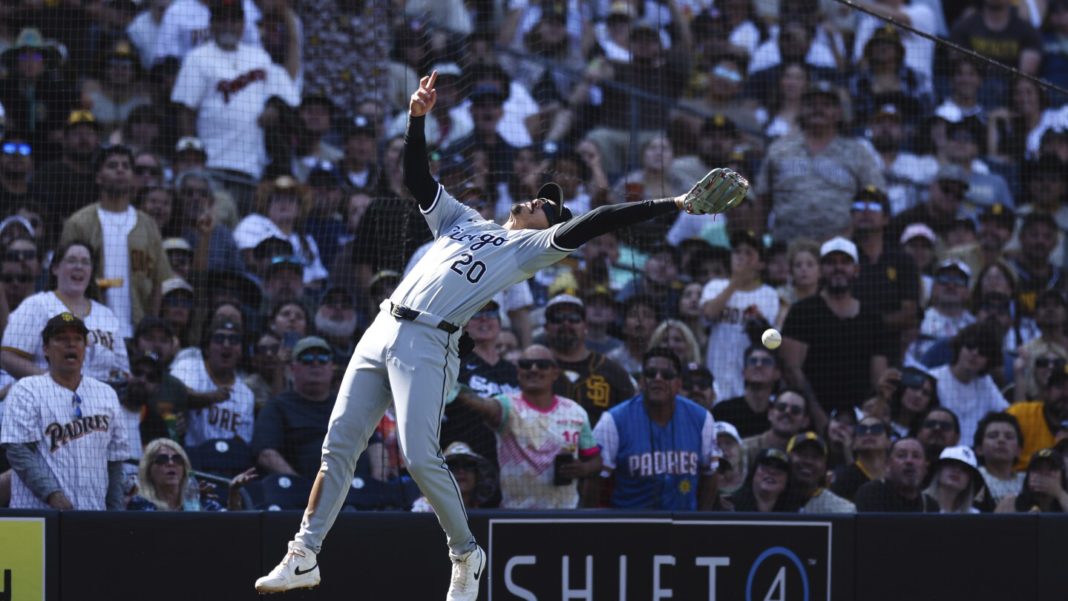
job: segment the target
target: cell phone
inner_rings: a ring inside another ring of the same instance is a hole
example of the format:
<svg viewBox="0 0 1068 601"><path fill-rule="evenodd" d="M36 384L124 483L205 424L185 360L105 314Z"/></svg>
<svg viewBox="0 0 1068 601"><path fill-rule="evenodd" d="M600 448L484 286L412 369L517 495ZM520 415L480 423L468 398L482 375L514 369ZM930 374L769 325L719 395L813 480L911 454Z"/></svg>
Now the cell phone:
<svg viewBox="0 0 1068 601"><path fill-rule="evenodd" d="M300 337L298 333L294 332L285 332L282 337L282 344L283 348L290 350L294 348Z"/></svg>
<svg viewBox="0 0 1068 601"><path fill-rule="evenodd" d="M567 465L574 462L576 460L571 454L559 454L554 459L554 471L553 484L556 486L563 486L571 484L573 482L573 478L561 476L559 472L561 466Z"/></svg>
<svg viewBox="0 0 1068 601"><path fill-rule="evenodd" d="M903 370L900 382L902 387L909 388L921 388L926 380L926 376L920 371L912 369Z"/></svg>

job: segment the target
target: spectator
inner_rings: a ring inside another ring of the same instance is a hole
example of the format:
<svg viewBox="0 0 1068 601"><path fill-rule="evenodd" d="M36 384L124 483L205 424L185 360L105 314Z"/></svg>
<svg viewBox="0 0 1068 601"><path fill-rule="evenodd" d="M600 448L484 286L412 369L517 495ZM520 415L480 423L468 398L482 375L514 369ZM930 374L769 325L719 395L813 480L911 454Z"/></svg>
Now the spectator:
<svg viewBox="0 0 1068 601"><path fill-rule="evenodd" d="M188 242L193 250L191 269L196 272L211 270L223 270L244 271L244 263L235 240L236 234L221 221L215 209L216 199L209 174L205 171L197 170L183 172L176 180L176 187L181 200L175 219L176 232Z"/></svg>
<svg viewBox="0 0 1068 601"><path fill-rule="evenodd" d="M7 131L0 142L0 201L6 207L10 207L14 204L27 201L31 198L29 191L29 185L34 173L34 164L33 149L29 141L29 136L11 131Z"/></svg>
<svg viewBox="0 0 1068 601"><path fill-rule="evenodd" d="M246 13L242 5L247 3L254 11L256 6L249 0L216 0L211 7L211 40L189 51L183 61L170 100L185 107L181 117L182 135L196 135L203 141L208 159L208 167L230 173L242 182L254 182L259 180L267 161L267 154L261 122L269 123L276 118L277 109L269 106L268 101L275 97L293 108L299 104L299 92L292 78L296 75L274 64L266 51L248 40L248 19L255 19L255 13L251 10ZM180 54L167 49L167 15L156 52L157 57ZM204 6L191 0L180 0L168 10L169 15L178 4ZM240 37L244 28L246 35L244 42Z"/></svg>
<svg viewBox="0 0 1068 601"><path fill-rule="evenodd" d="M466 443L457 441L451 444L443 451L445 461L455 480L466 509L477 509L489 500L498 495L498 477L496 468L485 458L473 452ZM411 512L432 512L433 509L426 497L421 497L412 504Z"/></svg>
<svg viewBox="0 0 1068 601"><path fill-rule="evenodd" d="M798 392L791 390L785 390L778 394L767 410L767 420L770 425L768 429L756 435L743 438L743 447L747 455L749 465L753 465L758 454L767 449L772 448L784 451L790 438L799 433L808 430L810 425L810 417L807 413L805 400Z"/></svg>
<svg viewBox="0 0 1068 601"><path fill-rule="evenodd" d="M193 252L192 248L184 238L175 237L164 239L162 245L169 262L176 277L180 277L188 281L194 275L192 271L192 264Z"/></svg>
<svg viewBox="0 0 1068 601"><path fill-rule="evenodd" d="M918 154L909 151L907 141L907 125L904 121L911 116L905 114L901 106L894 103L885 103L878 107L868 122L869 138L878 156L878 163L887 182L887 195L889 199L890 211L887 216L895 215L921 204L921 192L935 177L939 168L937 160L929 154Z"/></svg>
<svg viewBox="0 0 1068 601"><path fill-rule="evenodd" d="M257 456L257 465L266 472L301 476L313 480L320 469L322 447L335 398L331 387L336 366L332 348L323 338L311 336L301 339L293 349L292 358L288 365L293 381L293 388L270 399L257 416L252 441L252 447Z"/></svg>
<svg viewBox="0 0 1068 601"><path fill-rule="evenodd" d="M509 509L575 509L579 503L578 480L589 477L596 477L601 468L600 450L594 441L586 412L575 402L552 393L552 385L560 373L550 350L542 345L533 345L524 350L519 360L519 392L502 393L488 399L462 390L458 399L481 417L496 433L497 454L500 458L501 507ZM552 471L546 469L552 463Z"/></svg>
<svg viewBox="0 0 1068 601"><path fill-rule="evenodd" d="M93 159L100 144L100 127L92 113L85 110L75 110L69 113L63 128L60 159L35 165L34 176L30 183L30 195L34 198L46 200L49 208L46 220L50 223L52 231L58 231L61 223L73 212L98 199L96 176ZM5 101L4 106L9 106Z"/></svg>
<svg viewBox="0 0 1068 601"><path fill-rule="evenodd" d="M928 350L933 342L954 337L967 326L975 323L976 317L968 310L971 270L967 265L957 260L947 259L941 263L935 271L930 304L924 312L923 320L920 326L920 339L915 342L909 352L910 356L921 357Z"/></svg>
<svg viewBox="0 0 1068 601"><path fill-rule="evenodd" d="M644 353L649 347L650 340L659 320L656 304L652 297L636 294L623 303L623 327L624 345L606 357L617 363L627 372L633 375L640 371Z"/></svg>
<svg viewBox="0 0 1068 601"><path fill-rule="evenodd" d="M14 310L20 305L22 301L34 293L34 278L30 269L21 261L8 260L6 253L0 265L0 281L2 281L7 310Z"/></svg>
<svg viewBox="0 0 1068 601"><path fill-rule="evenodd" d="M152 53L154 61L158 63L170 57L182 60L194 49L210 41L215 33L211 27L214 6L210 6L198 1L184 0L176 0L169 4L164 12L159 28L158 34L154 39L154 47ZM237 6L230 9L239 14L244 11L244 30L238 29L235 35L240 36L243 43L260 47L259 29L257 25L261 15L254 2L246 0L236 0ZM220 3L224 6L231 5L231 2Z"/></svg>
<svg viewBox="0 0 1068 601"><path fill-rule="evenodd" d="M165 253L167 250L166 245L167 241L173 239L167 236L173 231L172 218L175 212L174 193L172 188L151 185L141 188L136 194L134 200L134 207L152 218L164 239ZM172 270L178 270L172 263Z"/></svg>
<svg viewBox="0 0 1068 601"><path fill-rule="evenodd" d="M866 122L878 106L887 101L895 101L903 105L913 119L928 113L933 103L930 75L930 54L927 58L927 73L916 71L907 62L907 50L903 43L903 37L896 27L886 23L874 30L863 46L863 60L857 67L850 86L858 122ZM928 50L933 51L933 45Z"/></svg>
<svg viewBox="0 0 1068 601"><path fill-rule="evenodd" d="M962 202L969 188L970 179L966 171L957 165L945 164L940 167L928 190L928 200L898 214L891 222L887 235L894 239L903 239L906 228L913 224L924 224L940 238L944 238L955 222L960 211Z"/></svg>
<svg viewBox="0 0 1068 601"><path fill-rule="evenodd" d="M744 390L743 395L722 400L713 407L712 412L717 421L725 421L735 425L739 434L743 437L755 436L767 431L771 428L768 418L769 408L776 398L782 375L780 360L778 355L761 346L748 346L743 353L743 370Z"/></svg>
<svg viewBox="0 0 1068 601"><path fill-rule="evenodd" d="M511 363L502 359L497 350L496 343L501 330L500 306L492 300L469 320L464 330L474 343L473 351L462 359L457 382L471 389L474 395L487 399L500 395L513 395L520 391L517 368ZM493 434L499 431L495 425L487 422L485 414L478 412L475 406L462 403L452 403L446 406L440 436L443 447L455 441L470 441L469 446L477 453L488 460L494 465L498 465L498 445ZM504 495L504 475L502 471L501 490Z"/></svg>
<svg viewBox="0 0 1068 601"><path fill-rule="evenodd" d="M185 422L189 404L189 394L184 384L167 371L176 353L176 339L169 325L158 318L147 317L138 325L134 339L135 358L132 363L129 385L129 395L134 401L141 399L147 410L141 422L141 439L150 441L163 436L177 442L184 438Z"/></svg>
<svg viewBox="0 0 1068 601"><path fill-rule="evenodd" d="M949 37L952 42L979 53L1004 65L1031 75L1038 73L1041 60L1041 39L1037 31L1028 23L1020 18L1012 4L1004 0L984 0L978 10L961 18L953 27ZM993 103L1004 102L1009 82L1001 73L992 70L987 80L991 82L990 97Z"/></svg>
<svg viewBox="0 0 1068 601"><path fill-rule="evenodd" d="M717 420L714 424L717 445L722 453L717 470L718 484L717 489L720 496L727 497L732 497L738 494L745 482L749 468L746 455L742 446L742 440L737 431L732 424Z"/></svg>
<svg viewBox="0 0 1068 601"><path fill-rule="evenodd" d="M554 385L554 393L575 400L586 410L592 423L597 423L604 411L621 403L634 395L634 387L626 371L617 363L586 347L585 342L587 327L585 321L585 306L579 298L568 295L557 295L545 307L545 329L549 345L561 370L561 375Z"/></svg>
<svg viewBox="0 0 1068 601"><path fill-rule="evenodd" d="M768 122L763 129L763 133L770 139L776 139L798 131L799 126L798 122L803 105L803 98L810 82L808 68L803 62L789 61L778 66L778 76L774 82L768 81L776 87L766 90L768 97L767 107L769 116Z"/></svg>
<svg viewBox="0 0 1068 601"><path fill-rule="evenodd" d="M1015 274L1017 283L1016 298L1021 316L1033 317L1038 294L1044 290L1062 287L1066 276L1061 269L1051 264L1049 255L1057 245L1058 227L1053 217L1047 213L1039 212L1031 212L1024 217L1018 231L1020 250L1016 257L1010 259L1009 264Z"/></svg>
<svg viewBox="0 0 1068 601"><path fill-rule="evenodd" d="M1063 87L1068 82L1068 63L1065 49L1059 46L1068 32L1068 4L1059 0L1054 0L1048 4L1046 27L1042 28L1043 43L1040 76L1044 80Z"/></svg>
<svg viewBox="0 0 1068 601"><path fill-rule="evenodd" d="M617 305L609 288L601 283L586 292L583 297L585 308L587 329L586 342L586 347L591 350L605 355L616 352L623 347L623 341L609 334L609 329L615 325L617 317Z"/></svg>
<svg viewBox="0 0 1068 601"><path fill-rule="evenodd" d="M908 25L924 33L930 34L945 33L937 28L943 16L935 14L931 6L923 2L906 2L902 0L879 0L872 2L864 2L862 6L876 15L858 15L858 19L854 44L853 60L858 63L867 53L868 43L883 27L883 21L876 17L891 18L897 23ZM923 80L929 83L933 80L933 61L935 54L935 43L916 34L901 32L900 41L904 54L904 64L922 76Z"/></svg>
<svg viewBox="0 0 1068 601"><path fill-rule="evenodd" d="M594 437L601 448L605 472L614 480L609 506L621 509L657 509L686 510L707 509L715 495L713 476L720 453L715 441L712 416L708 411L689 400L679 396L681 363L669 349L654 348L644 356L640 394L605 412L594 429ZM594 505L600 494L603 476L587 481L587 505Z"/></svg>
<svg viewBox="0 0 1068 601"><path fill-rule="evenodd" d="M101 149L94 158L93 170L100 193L99 200L75 212L64 224L61 243L82 239L90 244L94 255L101 258L94 266L93 275L103 290L107 305L119 319L121 336L131 337L134 325L146 315L159 314L162 281L172 276L170 266L163 252L161 236L153 220L130 205L133 190L132 153L127 147L115 145Z"/></svg>
<svg viewBox="0 0 1068 601"><path fill-rule="evenodd" d="M82 241L72 240L60 246L56 253L50 270L54 280L49 291L35 294L22 301L9 317L0 348L0 364L7 373L17 379L47 373L49 365L40 333L51 318L64 313L72 313L82 319L88 333L83 357L84 375L103 381L114 381L123 379L130 369L127 351L121 325L113 311L90 298L95 292L95 283L91 281L96 259L90 245Z"/></svg>
<svg viewBox="0 0 1068 601"><path fill-rule="evenodd" d="M193 323L195 303L195 292L192 286L181 277L173 277L164 281L161 289L163 298L160 316L175 332L182 333L181 339L188 339L188 332Z"/></svg>
<svg viewBox="0 0 1068 601"><path fill-rule="evenodd" d="M990 143L988 160L1003 165L1022 162L1026 159L1034 159L1038 154L1042 134L1048 129L1054 113L1050 100L1049 95L1043 87L1025 78L1017 77L1012 83L1010 103L1007 108L997 108L988 112L987 126ZM1043 58L1043 68L1047 65L1047 58L1055 55L1049 54ZM1053 76L1054 81L1064 76Z"/></svg>
<svg viewBox="0 0 1068 601"><path fill-rule="evenodd" d="M155 45L158 38L164 14L170 4L170 0L153 0L130 21L125 30L126 35L137 49L140 60L140 67L147 72L151 69L155 61Z"/></svg>
<svg viewBox="0 0 1068 601"><path fill-rule="evenodd" d="M914 432L910 432L910 436L914 435L923 445L929 461L935 461L946 447L956 446L961 442L960 422L956 414L948 409L940 407L931 407L920 423L919 429Z"/></svg>
<svg viewBox="0 0 1068 601"><path fill-rule="evenodd" d="M977 429L973 446L982 463L978 469L982 476L992 502L996 505L1003 498L1020 493L1025 477L1024 473L1014 471L1014 467L1020 458L1023 437L1018 420L1010 414L990 412L981 420Z"/></svg>
<svg viewBox="0 0 1068 601"><path fill-rule="evenodd" d="M700 126L692 128L697 135L695 142L697 154L680 156L674 159L671 169L687 181L697 181L713 168L726 164L731 154L741 141L736 123L727 115L718 113L704 119ZM679 221L690 220L680 214ZM675 239L670 242L676 243Z"/></svg>
<svg viewBox="0 0 1068 601"><path fill-rule="evenodd" d="M60 50L61 46L44 38L40 30L34 27L26 27L19 32L16 40L0 56L6 75L0 83L0 103L4 108L6 129L25 132L33 138L29 142L44 156L55 155L52 147L55 134L60 128L64 119L76 105L77 92L64 75L63 65L64 57ZM66 18L77 18L68 12ZM63 208L73 208L81 205L70 205Z"/></svg>
<svg viewBox="0 0 1068 601"><path fill-rule="evenodd" d="M832 513L854 513L856 509L852 502L838 495L826 487L828 475L827 466L828 447L821 437L811 431L791 437L787 447L789 457L790 477L794 488L787 494L797 495L800 505L799 513L827 514Z"/></svg>
<svg viewBox="0 0 1068 601"><path fill-rule="evenodd" d="M257 412L261 411L268 400L282 393L286 386L284 365L279 358L281 347L281 337L270 331L264 331L256 341L253 349L252 368L250 375L246 379L246 384L254 392L255 406Z"/></svg>
<svg viewBox="0 0 1068 601"><path fill-rule="evenodd" d="M951 364L933 369L931 373L938 383L938 397L941 405L955 413L960 418L960 435L962 440L972 440L979 420L988 411L1002 411L1009 406L990 374L995 372L1002 359L1000 340L993 328L986 324L973 324L961 330L953 340L953 356Z"/></svg>
<svg viewBox="0 0 1068 601"><path fill-rule="evenodd" d="M842 119L842 112L838 91L825 82L810 85L803 98L803 111L800 119L801 131L775 141L768 147L767 156L755 180L753 190L765 219L772 210L775 215L773 234L776 240L789 241L801 235L822 239L844 233L849 227L849 201L863 186L872 185L885 190L885 183L870 151L863 149L859 142L838 134ZM805 164L823 162L835 165L835 169L823 172L807 169L792 169L800 160ZM752 225L763 231L764 222Z"/></svg>
<svg viewBox="0 0 1068 601"><path fill-rule="evenodd" d="M1015 203L1006 181L998 174L990 172L988 167L979 158L986 146L985 129L977 117L970 117L947 126L945 154L946 161L960 165L969 175L969 187L965 199L973 206L980 208L987 207L999 202L1014 208Z"/></svg>
<svg viewBox="0 0 1068 601"><path fill-rule="evenodd" d="M200 482L200 494L197 500L184 499L188 482L191 477L192 466L185 451L178 443L168 439L157 439L149 442L139 463L136 494L130 500L125 509L133 511L206 511L241 510L243 506L240 490L249 482L256 477L255 468L251 468L233 478L229 483L227 504L225 509L210 492L209 484Z"/></svg>
<svg viewBox="0 0 1068 601"><path fill-rule="evenodd" d="M128 448L124 421L120 416L121 410L115 390L93 378L82 376L88 330L82 321L70 313L62 313L49 319L41 334L49 369L47 374L24 377L12 386L6 398L0 438L15 473L12 479L10 507L14 509L111 510L121 509L124 482L122 466L133 450ZM67 432L80 432L79 437Z"/></svg>
<svg viewBox="0 0 1068 601"><path fill-rule="evenodd" d="M242 328L235 322L225 318L215 318L206 324L200 344L203 356L177 360L171 366L170 373L183 382L185 386L196 394L190 396L185 447L195 447L211 439L220 438L224 439L241 438L247 442L252 440L254 402L252 392L244 382L244 377L236 370L242 356Z"/></svg>
<svg viewBox="0 0 1068 601"><path fill-rule="evenodd" d="M782 450L775 448L766 448L751 460L753 466L744 485L732 499L736 511L757 512L797 512L796 502L786 493L790 485L790 463L787 454Z"/></svg>
<svg viewBox="0 0 1068 601"><path fill-rule="evenodd" d="M345 360L352 355L357 340L358 320L355 307L355 299L349 289L335 285L326 290L315 314L314 319L315 330L331 345L336 360Z"/></svg>
<svg viewBox="0 0 1068 601"><path fill-rule="evenodd" d="M234 239L246 263L252 262L252 250L267 238L276 237L290 242L294 255L300 259L303 267L303 283L307 285L327 278L328 274L320 259L318 246L313 238L305 232L303 223L309 209L311 200L305 187L290 176L281 176L259 185L256 194L257 198L255 212L244 217L233 232Z"/></svg>
<svg viewBox="0 0 1068 601"><path fill-rule="evenodd" d="M891 444L891 430L883 420L872 416L864 416L854 427L852 439L852 449L853 460L851 464L839 466L835 473L831 491L844 499L853 500L859 488L870 481L882 479L886 473L887 461L887 452Z"/></svg>
<svg viewBox="0 0 1068 601"><path fill-rule="evenodd" d="M1020 494L1003 497L995 510L999 513L1024 512L1032 513L1039 512L1068 513L1068 481L1063 458L1060 453L1052 449L1047 448L1037 451L1030 459Z"/></svg>
<svg viewBox="0 0 1068 601"><path fill-rule="evenodd" d="M617 202L625 200L629 202L649 197L667 197L685 193L690 188L692 180L687 180L672 168L675 155L671 141L665 135L657 135L650 138L641 145L640 168L626 174L614 186L612 193Z"/></svg>
<svg viewBox="0 0 1068 601"><path fill-rule="evenodd" d="M819 255L820 245L807 238L799 238L792 241L788 247L787 258L789 269L788 285L779 287L777 291L785 308L781 310L775 324L780 327L785 320L789 307L798 302L818 293L820 273L819 264Z"/></svg>
<svg viewBox="0 0 1068 601"><path fill-rule="evenodd" d="M122 125L131 115L133 108L151 104L151 97L139 84L140 61L132 44L127 39L119 39L110 46L102 57L101 73L102 77L98 80L89 80L83 84L82 95L88 97L95 116L105 130L110 132Z"/></svg>
<svg viewBox="0 0 1068 601"><path fill-rule="evenodd" d="M887 364L887 349L890 345L884 330L881 317L854 296L852 289L859 272L857 247L851 242L839 236L822 244L820 252L820 269L824 287L820 294L801 301L791 308L783 327L782 355L786 379L789 384L811 392L809 413L817 430L826 423L826 412L833 409L848 410L858 404L874 386Z"/></svg>
<svg viewBox="0 0 1068 601"><path fill-rule="evenodd" d="M1065 368L1061 368L1050 375L1046 398L1042 400L1018 402L1009 407L1005 412L1017 418L1022 434L1020 457L1015 467L1018 471L1027 468L1027 459L1039 450L1052 447L1056 444L1058 435L1064 430L1068 421L1068 375Z"/></svg>
<svg viewBox="0 0 1068 601"><path fill-rule="evenodd" d="M894 512L935 513L940 510L936 501L922 492L921 487L927 472L927 464L924 453L924 447L917 438L906 437L891 443L885 478L878 480L873 480L863 485L858 489L855 500L857 512Z"/></svg>
<svg viewBox="0 0 1068 601"><path fill-rule="evenodd" d="M676 313L679 320L687 326L697 341L701 361L703 364L708 342L708 335L700 305L700 300L705 284L698 282L690 282L685 285L679 297L679 301Z"/></svg>
<svg viewBox="0 0 1068 601"><path fill-rule="evenodd" d="M685 366L682 376L682 394L711 412L716 400L714 389L714 378L709 370L701 363L691 362Z"/></svg>
<svg viewBox="0 0 1068 601"><path fill-rule="evenodd" d="M290 361L289 353L300 339L308 335L308 327L309 321L307 311L302 304L293 300L281 300L273 305L268 316L267 328L282 339L282 361Z"/></svg>
<svg viewBox="0 0 1068 601"><path fill-rule="evenodd" d="M317 166L336 165L341 161L344 155L343 151L324 139L330 133L333 122L338 113L338 108L328 96L322 93L309 93L305 92L297 111L300 123L293 161L292 171L298 180L306 182L308 174Z"/></svg>
<svg viewBox="0 0 1068 601"><path fill-rule="evenodd" d="M517 150L498 132L498 126L504 114L503 106L508 97L508 91L491 82L477 84L469 94L471 118L474 124L471 133L446 147L442 151L445 156L458 155L469 157L476 151L486 152L489 158L490 179L493 187L506 181L505 175L512 166Z"/></svg>
<svg viewBox="0 0 1068 601"><path fill-rule="evenodd" d="M942 513L980 513L974 505L979 494L983 489L984 480L979 471L974 452L968 446L953 446L945 448L931 468L931 483L923 493L938 503Z"/></svg>
<svg viewBox="0 0 1068 601"><path fill-rule="evenodd" d="M1044 364L1040 367L1048 368L1052 367L1052 363L1059 360L1062 365L1068 358L1068 338L1065 334L1065 324L1068 319L1068 302L1059 290L1046 290L1040 293L1036 301L1035 314L1035 321L1040 333L1039 337L1030 340L1018 349L1019 356L1023 363L1023 370L1016 370L1016 401L1038 399L1046 383L1038 380L1039 362ZM1047 379L1050 372L1044 374Z"/></svg>
<svg viewBox="0 0 1068 601"><path fill-rule="evenodd" d="M376 132L372 120L367 115L356 115L344 129L344 151L339 166L345 179L349 185L357 189L372 191L378 190L386 184L380 167L377 163L377 155Z"/></svg>
<svg viewBox="0 0 1068 601"><path fill-rule="evenodd" d="M685 363L689 364L701 361L702 357L696 338L688 326L679 320L671 319L662 320L653 331L648 339L647 348L662 346L670 349Z"/></svg>
<svg viewBox="0 0 1068 601"><path fill-rule="evenodd" d="M673 316L678 303L678 299L682 286L679 276L679 253L677 249L660 241L662 234L658 234L651 239L648 235L651 231L633 227L630 231L636 245L646 250L648 255L642 268L641 275L630 280L616 296L616 300L623 304L625 309L631 306L630 302L637 296L647 297L638 304L650 305L654 312L662 315Z"/></svg>
<svg viewBox="0 0 1068 601"><path fill-rule="evenodd" d="M878 387L880 401L887 404L892 432L887 433L902 437L918 431L923 417L930 408L938 406L937 380L927 372L915 367L905 367L901 369L887 369Z"/></svg>
<svg viewBox="0 0 1068 601"><path fill-rule="evenodd" d="M313 201L305 223L305 229L315 239L320 249L321 259L324 265L332 265L336 260L337 254L343 241L348 239L345 212L348 206L343 206L350 188L344 183L338 170L329 164L320 164L311 170L306 179Z"/></svg>
<svg viewBox="0 0 1068 601"><path fill-rule="evenodd" d="M736 350L750 346L750 323L761 331L777 319L781 304L774 289L762 282L761 277L765 266L763 245L754 233L736 232L731 238L731 279L712 279L705 285L701 299L703 315L713 324L710 330L706 361L711 371L717 375L716 395L720 398L727 399L739 396L744 392L742 355Z"/></svg>

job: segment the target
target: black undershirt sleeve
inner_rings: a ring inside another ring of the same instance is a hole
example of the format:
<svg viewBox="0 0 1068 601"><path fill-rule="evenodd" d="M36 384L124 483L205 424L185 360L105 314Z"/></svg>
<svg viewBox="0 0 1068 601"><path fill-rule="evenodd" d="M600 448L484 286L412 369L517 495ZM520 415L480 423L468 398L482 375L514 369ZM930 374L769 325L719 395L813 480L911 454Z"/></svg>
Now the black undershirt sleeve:
<svg viewBox="0 0 1068 601"><path fill-rule="evenodd" d="M425 116L413 117L409 115L407 131L405 137L405 145L403 162L404 166L404 184L418 202L421 209L425 211L431 207L438 193L439 184L432 176L429 169L427 148L424 128Z"/></svg>
<svg viewBox="0 0 1068 601"><path fill-rule="evenodd" d="M673 198L651 200L615 205L605 205L567 222L554 233L553 242L557 247L570 250L576 249L584 243L602 234L664 215L675 213L679 210Z"/></svg>

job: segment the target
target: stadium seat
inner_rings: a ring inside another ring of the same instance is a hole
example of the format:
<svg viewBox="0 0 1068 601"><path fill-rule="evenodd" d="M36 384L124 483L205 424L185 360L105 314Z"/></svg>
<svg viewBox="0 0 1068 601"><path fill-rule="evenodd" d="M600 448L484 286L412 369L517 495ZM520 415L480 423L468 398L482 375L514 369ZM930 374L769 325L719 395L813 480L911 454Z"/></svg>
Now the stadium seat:
<svg viewBox="0 0 1068 601"><path fill-rule="evenodd" d="M255 465L255 459L252 451L248 444L238 437L230 439L211 439L193 448L186 449L194 469L228 477L232 477Z"/></svg>
<svg viewBox="0 0 1068 601"><path fill-rule="evenodd" d="M246 487L254 509L272 511L305 509L313 482L313 480L304 477L275 474L251 481Z"/></svg>

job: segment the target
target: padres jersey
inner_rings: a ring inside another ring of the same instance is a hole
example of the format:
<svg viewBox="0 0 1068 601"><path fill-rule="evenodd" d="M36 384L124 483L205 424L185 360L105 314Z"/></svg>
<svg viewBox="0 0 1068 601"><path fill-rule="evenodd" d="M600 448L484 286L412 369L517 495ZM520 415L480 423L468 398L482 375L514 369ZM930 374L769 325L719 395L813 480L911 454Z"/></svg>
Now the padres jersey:
<svg viewBox="0 0 1068 601"><path fill-rule="evenodd" d="M254 422L254 395L238 373L233 386L231 396L226 400L201 409L190 410L187 415L187 430L184 443L186 447L194 447L208 440L217 438L226 439L238 437L249 443L252 439ZM173 364L170 373L195 392L211 392L220 388L212 379L206 368L204 359L200 357L193 357Z"/></svg>
<svg viewBox="0 0 1068 601"><path fill-rule="evenodd" d="M112 379L119 374L129 372L129 361L124 340L120 333L120 324L118 319L108 307L92 300L89 313L82 319L89 331L82 374L103 381ZM42 331L49 318L71 310L51 291L35 294L25 299L10 316L8 324L4 331L1 345L4 351L10 351L33 361L40 369L48 370L48 365L43 353Z"/></svg>
<svg viewBox="0 0 1068 601"><path fill-rule="evenodd" d="M463 325L500 290L524 280L540 269L562 259L575 249L558 248L552 239L561 224L542 230L509 230L483 218L474 210L462 204L439 185L437 196L428 210L421 209L435 239L421 261L401 282L390 299L394 303L438 317L456 325Z"/></svg>
<svg viewBox="0 0 1068 601"><path fill-rule="evenodd" d="M557 486L553 484L555 457L560 453L585 456L596 455L597 449L585 410L572 400L554 395L554 405L545 411L529 404L519 392L495 397L502 407L502 421L497 433L497 445L502 500L501 507L512 509L572 509L578 506L579 498L576 484Z"/></svg>
<svg viewBox="0 0 1068 601"><path fill-rule="evenodd" d="M641 394L603 413L594 430L594 438L601 447L604 469L613 471L615 483L611 498L611 506L619 508L643 508L677 510L695 510L697 506L697 487L700 476L711 474L717 465L721 452L715 442L712 415L706 409L683 397L676 397L674 414L668 424L661 426L649 419Z"/></svg>
<svg viewBox="0 0 1068 601"><path fill-rule="evenodd" d="M5 402L7 406L0 429L0 444L37 442L37 449L56 478L62 490L77 510L105 510L108 481L107 462L126 460L132 457L117 395L111 387L90 377L84 377L75 392L61 386L48 374L23 378L12 387ZM11 508L46 509L49 505L40 499L14 474L12 480ZM75 402L75 393L81 402Z"/></svg>

